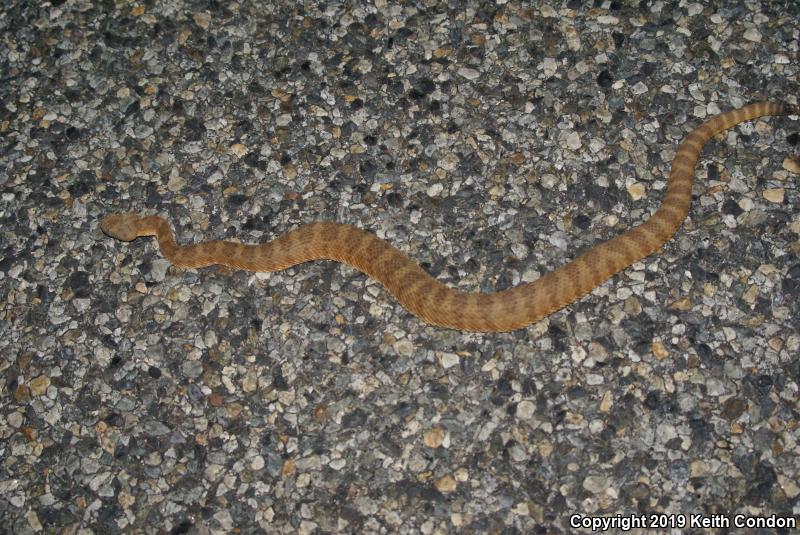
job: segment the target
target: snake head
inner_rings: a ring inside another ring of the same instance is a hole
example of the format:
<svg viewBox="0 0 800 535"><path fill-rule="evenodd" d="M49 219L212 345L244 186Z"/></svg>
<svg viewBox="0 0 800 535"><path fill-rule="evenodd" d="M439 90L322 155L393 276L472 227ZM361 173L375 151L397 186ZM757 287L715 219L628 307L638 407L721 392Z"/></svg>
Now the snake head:
<svg viewBox="0 0 800 535"><path fill-rule="evenodd" d="M139 235L137 231L137 227L136 222L140 219L138 215L131 213L115 213L106 216L101 220L100 225L101 229L106 235L119 240L128 242L136 239Z"/></svg>

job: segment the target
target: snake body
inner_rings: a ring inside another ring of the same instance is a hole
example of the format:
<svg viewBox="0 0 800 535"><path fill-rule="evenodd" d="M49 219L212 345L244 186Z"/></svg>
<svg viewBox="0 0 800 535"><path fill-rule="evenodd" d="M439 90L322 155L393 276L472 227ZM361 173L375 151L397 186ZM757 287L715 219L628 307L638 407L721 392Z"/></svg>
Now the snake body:
<svg viewBox="0 0 800 535"><path fill-rule="evenodd" d="M433 278L404 253L373 234L349 225L332 222L318 222L307 224L263 244L249 245L225 241L211 241L185 246L178 245L167 221L157 216L141 216L130 213L116 213L104 217L100 224L102 231L111 237L127 241L143 236L156 236L162 255L177 267L197 268L218 264L245 270L267 272L278 271L300 263L320 259L329 259L348 264L380 282L406 309L426 322L443 327L467 331L509 331L524 327L571 303L630 265L656 251L673 236L686 217L690 208L694 173L703 146L713 136L742 122L764 116L798 114L800 107L774 102L758 102L713 117L689 133L680 144L674 157L663 202L654 214L642 223L609 240L599 244L566 264L532 282L494 293L466 293L451 288Z"/></svg>

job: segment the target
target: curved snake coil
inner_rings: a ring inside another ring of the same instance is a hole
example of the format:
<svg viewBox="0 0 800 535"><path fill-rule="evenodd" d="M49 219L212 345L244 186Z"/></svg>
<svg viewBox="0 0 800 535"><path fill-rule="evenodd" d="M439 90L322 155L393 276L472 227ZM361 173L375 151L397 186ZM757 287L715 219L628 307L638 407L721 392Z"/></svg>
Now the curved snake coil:
<svg viewBox="0 0 800 535"><path fill-rule="evenodd" d="M348 264L377 280L410 312L427 322L439 326L467 331L509 331L527 326L583 296L618 272L656 251L673 236L686 217L690 208L694 171L704 144L715 135L742 122L764 116L800 114L800 107L775 102L758 102L715 116L690 132L679 145L673 160L665 197L657 211L644 222L609 240L599 244L568 263L532 282L494 293L466 293L451 288L434 279L405 254L373 234L348 225L331 222L318 222L304 225L265 244L248 245L224 241L212 241L186 246L178 246L167 221L160 217L122 213L107 215L100 223L102 231L109 236L125 242L144 236L156 236L162 255L177 267L196 268L219 264L239 269L265 272L278 271L300 263L320 259L330 259Z"/></svg>

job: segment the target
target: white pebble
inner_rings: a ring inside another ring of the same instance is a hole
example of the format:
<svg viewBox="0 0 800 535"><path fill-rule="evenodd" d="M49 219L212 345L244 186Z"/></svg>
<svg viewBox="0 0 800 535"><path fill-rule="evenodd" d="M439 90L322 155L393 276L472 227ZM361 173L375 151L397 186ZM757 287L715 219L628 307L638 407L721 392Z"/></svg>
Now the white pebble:
<svg viewBox="0 0 800 535"><path fill-rule="evenodd" d="M573 131L566 136L566 141L567 147L572 150L576 150L580 148L582 144L579 134L577 132Z"/></svg>
<svg viewBox="0 0 800 535"><path fill-rule="evenodd" d="M442 353L440 360L441 364L444 369L448 369L458 364L460 359L457 354L449 352L444 352L446 353Z"/></svg>
<svg viewBox="0 0 800 535"><path fill-rule="evenodd" d="M473 80L479 78L480 74L477 70L465 67L462 67L456 72L461 76L469 80Z"/></svg>
<svg viewBox="0 0 800 535"><path fill-rule="evenodd" d="M525 420L533 418L536 412L536 408L534 403L528 400L523 400L517 405L516 412L516 416L521 419L525 419Z"/></svg>
<svg viewBox="0 0 800 535"><path fill-rule="evenodd" d="M761 42L762 37L760 33L757 29L753 28L749 28L749 29L745 31L743 35L746 40L753 42L757 42L755 43Z"/></svg>

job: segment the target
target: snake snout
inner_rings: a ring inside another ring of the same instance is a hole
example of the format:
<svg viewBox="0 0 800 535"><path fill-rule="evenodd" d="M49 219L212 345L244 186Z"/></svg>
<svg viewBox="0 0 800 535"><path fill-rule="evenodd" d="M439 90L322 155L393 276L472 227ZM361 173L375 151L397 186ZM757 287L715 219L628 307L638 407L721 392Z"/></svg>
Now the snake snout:
<svg viewBox="0 0 800 535"><path fill-rule="evenodd" d="M137 218L132 214L110 214L102 219L100 223L101 230L107 235L113 238L123 241L132 241L138 237L135 227L131 223Z"/></svg>

